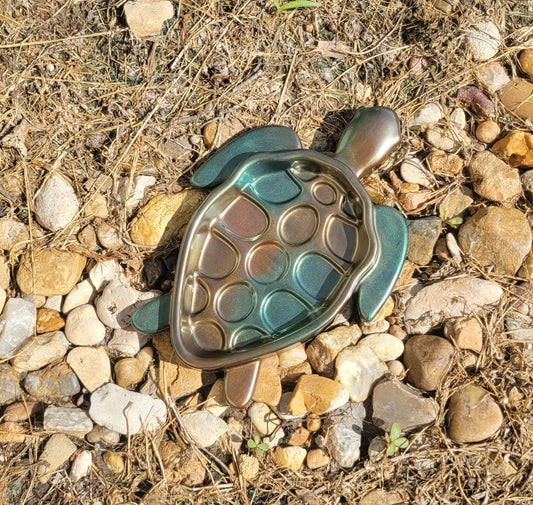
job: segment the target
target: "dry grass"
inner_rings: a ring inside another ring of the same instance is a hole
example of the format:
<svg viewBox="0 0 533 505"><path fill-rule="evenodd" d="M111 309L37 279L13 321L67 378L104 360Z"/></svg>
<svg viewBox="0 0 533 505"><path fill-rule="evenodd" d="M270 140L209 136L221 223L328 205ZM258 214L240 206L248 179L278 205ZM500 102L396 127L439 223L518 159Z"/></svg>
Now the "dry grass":
<svg viewBox="0 0 533 505"><path fill-rule="evenodd" d="M489 2L448 0L454 11L447 15L430 0L391 1L387 0L323 1L323 8L290 11L277 16L270 0L179 1L175 5L181 16L173 18L158 37L140 42L125 28L121 1L35 0L31 2L5 0L0 15L0 139L24 120L30 125L25 140L27 156L9 147L0 149L0 216L14 216L32 227L32 249L53 245L77 249L76 232L88 222L81 212L76 224L52 235L31 219L34 196L42 181L54 171L62 172L74 185L82 203L87 204L100 188L107 196L112 222L127 239L127 218L115 200L118 177L155 173L158 181L147 196L185 186L191 173L208 153L199 135L208 121L238 119L246 129L270 123L294 127L306 147L330 152L355 108L376 103L394 108L404 122L415 110L431 100L454 106L456 89L475 82L475 65L465 52L459 34L474 19L485 15L504 28L506 49L502 61L518 75L517 53L533 35L533 13L529 2L496 0ZM399 456L371 464L365 457L351 470L287 472L275 468L267 457L261 461L262 471L255 482L247 482L227 469L231 462L217 448L197 454L207 471L204 486L192 488L171 480L163 468L157 448L162 437L180 441L176 417L163 433L134 436L116 451L126 457L127 469L119 476L105 475L95 463L91 478L74 485L61 473L51 487L39 485L31 471L46 437L36 429L31 440L13 450L5 448L5 461L0 469L0 503L38 504L209 503L320 504L355 503L359 497L375 487L406 491L411 504L527 504L533 501L532 369L520 348L502 333L504 315L511 302L485 317L486 344L474 367L464 368L461 354L437 397L442 413L435 426L411 437L410 449ZM503 429L495 439L476 445L456 446L444 434L445 402L456 388L471 381L491 391L506 415ZM140 280L141 260L154 252L128 243L116 254L132 276ZM434 263L416 274L424 279L471 272L488 275L469 262L459 267ZM422 139L404 128L403 146L396 158L428 152ZM436 203L449 191L454 181L438 178L434 203L421 214L436 215ZM429 66L418 79L409 75L408 60L413 56L425 56ZM498 108L498 119L507 129L531 126ZM337 58L325 58L317 48L317 41L337 43ZM9 176L19 183L22 195L14 198L5 190ZM508 398L512 388L522 395L517 403ZM388 176L378 179L385 192L388 187ZM531 209L522 202L519 207L531 217ZM509 287L512 279L497 279Z"/></svg>

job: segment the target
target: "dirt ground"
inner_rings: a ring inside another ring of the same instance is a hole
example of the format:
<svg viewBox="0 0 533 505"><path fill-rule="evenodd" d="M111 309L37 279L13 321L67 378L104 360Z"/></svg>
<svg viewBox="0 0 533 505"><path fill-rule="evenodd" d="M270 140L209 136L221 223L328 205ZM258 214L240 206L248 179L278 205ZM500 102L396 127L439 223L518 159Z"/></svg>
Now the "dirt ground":
<svg viewBox="0 0 533 505"><path fill-rule="evenodd" d="M453 110L458 87L476 84L475 64L465 50L461 34L474 19L492 19L502 30L504 45L496 57L512 75L523 75L517 61L518 52L533 35L533 3L529 1L381 0L322 1L320 7L278 12L270 0L175 1L176 16L165 25L159 36L141 40L133 36L125 24L122 0L0 0L0 139L24 120L29 124L23 142L27 150L0 147L0 182L22 188L13 199L0 190L0 217L14 217L31 226L33 250L53 245L81 250L76 235L83 220L53 234L33 223L34 194L49 171L60 170L74 185L80 201L86 202L95 186L105 189L111 214L107 222L118 228L126 244L115 254L139 288L144 288L141 273L144 259L172 255L172 251L143 249L127 243L128 217L116 202L117 179L140 174L155 175L158 180L145 197L186 187L191 174L210 152L201 135L206 124L213 120L246 129L271 123L293 127L306 147L330 153L355 109L369 104L393 107L403 123L402 147L373 180L387 201L396 206L387 171L396 170L407 155L425 156L429 149L423 138L404 126L415 110L434 100ZM352 470L280 470L267 456L261 460L261 472L253 483L237 477L213 450L201 450L200 457L208 472L203 486L191 487L173 482L164 472L155 446L165 433L133 437L119 449L128 461L127 469L119 478L94 471L92 479L73 486L67 477L41 490L30 472L47 433L36 432L34 442L8 455L0 467L0 503L106 503L203 503L326 504L355 503L368 491L379 488L404 492L409 504L527 504L533 502L532 368L522 354L497 336L503 331L504 307L484 322L490 344L484 347L474 371L457 366L435 396L442 408L436 424L411 437L408 451L372 464L365 454ZM445 434L444 408L453 388L472 379L489 389L504 410L505 424L497 438L482 443L460 446L451 442ZM437 257L429 266L418 268L414 277L440 279L474 267L451 268ZM438 203L457 180L438 178L433 204L409 216L438 215ZM495 98L497 120L504 130L518 129L531 130L531 125L507 113ZM411 57L423 57L428 65L418 77L408 71ZM519 407L510 403L506 394L514 386L523 397ZM467 111L467 130L472 136L479 117ZM524 199L516 205L531 216L531 210ZM11 253L11 267L16 268L19 252ZM467 160L472 152L460 153ZM176 424L166 427L172 434Z"/></svg>

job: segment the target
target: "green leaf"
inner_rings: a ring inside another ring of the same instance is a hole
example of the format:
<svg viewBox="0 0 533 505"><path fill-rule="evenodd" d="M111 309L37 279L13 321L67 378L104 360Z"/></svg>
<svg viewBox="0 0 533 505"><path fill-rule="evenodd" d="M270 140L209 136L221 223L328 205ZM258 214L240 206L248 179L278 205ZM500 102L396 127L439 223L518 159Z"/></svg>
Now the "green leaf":
<svg viewBox="0 0 533 505"><path fill-rule="evenodd" d="M277 12L280 12L280 5L278 0L273 0L273 2L276 8Z"/></svg>
<svg viewBox="0 0 533 505"><path fill-rule="evenodd" d="M254 448L258 445L256 443L253 439L249 439L247 442L247 445L248 447L253 449Z"/></svg>
<svg viewBox="0 0 533 505"><path fill-rule="evenodd" d="M440 204L439 207L439 215L440 219L444 221L444 215L445 217L444 208L443 204Z"/></svg>
<svg viewBox="0 0 533 505"><path fill-rule="evenodd" d="M385 435L385 439L388 445L389 443L390 445L391 439L388 433L386 431Z"/></svg>
<svg viewBox="0 0 533 505"><path fill-rule="evenodd" d="M317 7L321 4L311 1L305 0L295 0L286 3L277 8L277 13L282 12L286 10L302 8Z"/></svg>
<svg viewBox="0 0 533 505"><path fill-rule="evenodd" d="M390 432L390 436L393 441L399 437L401 436L401 428L399 424L398 423L394 423L391 428Z"/></svg>
<svg viewBox="0 0 533 505"><path fill-rule="evenodd" d="M261 440L259 436L257 435L255 435L254 438L254 440L256 444L257 445L261 443Z"/></svg>
<svg viewBox="0 0 533 505"><path fill-rule="evenodd" d="M269 450L269 445L267 443L263 442L257 446L258 448L259 449L265 452Z"/></svg>
<svg viewBox="0 0 533 505"><path fill-rule="evenodd" d="M446 221L446 223L455 228L462 224L463 222L463 218L459 216L455 216L457 217L450 218L450 219Z"/></svg>
<svg viewBox="0 0 533 505"><path fill-rule="evenodd" d="M264 456L263 455L265 451L264 451L258 446L256 449L256 453L258 457Z"/></svg>
<svg viewBox="0 0 533 505"><path fill-rule="evenodd" d="M394 444L390 444L387 448L387 456L393 456L395 453L397 449L395 445Z"/></svg>
<svg viewBox="0 0 533 505"><path fill-rule="evenodd" d="M408 439L404 437L400 437L394 441L394 444L399 448L403 449L407 448L408 444L409 444Z"/></svg>

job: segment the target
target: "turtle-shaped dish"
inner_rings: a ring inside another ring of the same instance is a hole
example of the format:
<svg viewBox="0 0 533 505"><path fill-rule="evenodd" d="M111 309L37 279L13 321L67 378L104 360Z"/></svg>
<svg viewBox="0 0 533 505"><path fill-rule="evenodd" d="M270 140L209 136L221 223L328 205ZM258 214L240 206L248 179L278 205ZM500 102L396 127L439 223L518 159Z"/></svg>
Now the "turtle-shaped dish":
<svg viewBox="0 0 533 505"><path fill-rule="evenodd" d="M226 368L226 396L235 406L244 406L252 396L260 358L312 337L326 327L355 291L359 313L365 320L371 320L387 298L399 274L406 253L407 233L403 217L393 208L373 205L357 178L377 165L396 147L400 140L397 116L390 109L375 107L359 110L343 135L334 158L301 147L300 141L293 129L277 126L262 127L243 134L217 151L193 176L191 182L196 187L218 186L204 201L189 223L179 254L172 297L161 297L140 308L133 316L132 323L141 332L153 332L168 324L169 301L171 338L178 356L189 366L206 369Z"/></svg>

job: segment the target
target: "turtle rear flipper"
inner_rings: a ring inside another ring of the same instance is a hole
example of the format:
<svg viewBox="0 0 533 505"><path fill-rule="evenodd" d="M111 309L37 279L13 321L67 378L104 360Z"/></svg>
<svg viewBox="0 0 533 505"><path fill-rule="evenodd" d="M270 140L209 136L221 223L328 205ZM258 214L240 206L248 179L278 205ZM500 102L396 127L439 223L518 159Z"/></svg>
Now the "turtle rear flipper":
<svg viewBox="0 0 533 505"><path fill-rule="evenodd" d="M265 126L244 133L217 150L198 170L191 179L191 183L198 188L205 188L219 185L228 178L239 163L253 154L260 152L274 152L279 151L301 149L301 143L296 133L291 128L280 126Z"/></svg>

